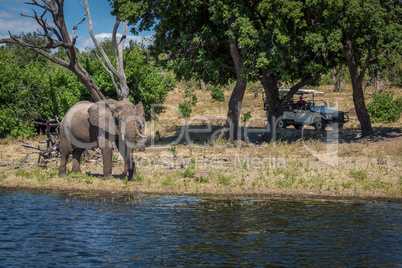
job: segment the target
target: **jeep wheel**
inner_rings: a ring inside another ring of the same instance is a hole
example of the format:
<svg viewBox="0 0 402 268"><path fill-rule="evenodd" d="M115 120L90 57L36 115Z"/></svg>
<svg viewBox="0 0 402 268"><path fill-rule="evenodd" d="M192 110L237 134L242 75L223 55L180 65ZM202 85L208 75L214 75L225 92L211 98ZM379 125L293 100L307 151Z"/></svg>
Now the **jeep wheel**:
<svg viewBox="0 0 402 268"><path fill-rule="evenodd" d="M315 130L320 131L324 131L326 126L325 121L321 120L318 121L314 123Z"/></svg>
<svg viewBox="0 0 402 268"><path fill-rule="evenodd" d="M286 128L286 124L284 120L279 120L278 124L277 125L278 128Z"/></svg>

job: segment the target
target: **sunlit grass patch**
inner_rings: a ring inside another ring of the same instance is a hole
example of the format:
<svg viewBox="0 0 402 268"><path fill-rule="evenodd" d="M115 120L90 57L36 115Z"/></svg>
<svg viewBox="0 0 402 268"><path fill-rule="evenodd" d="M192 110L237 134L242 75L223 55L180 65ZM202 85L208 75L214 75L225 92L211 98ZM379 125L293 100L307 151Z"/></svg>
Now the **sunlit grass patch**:
<svg viewBox="0 0 402 268"><path fill-rule="evenodd" d="M174 178L172 176L168 175L166 175L164 179L161 181L161 185L166 187L168 186L172 186L174 183Z"/></svg>
<svg viewBox="0 0 402 268"><path fill-rule="evenodd" d="M231 186L233 182L232 178L231 176L220 173L217 174L218 183L219 183L226 186Z"/></svg>
<svg viewBox="0 0 402 268"><path fill-rule="evenodd" d="M367 172L363 170L359 170L353 169L349 171L349 175L357 181L362 182L364 182L366 180L367 176Z"/></svg>

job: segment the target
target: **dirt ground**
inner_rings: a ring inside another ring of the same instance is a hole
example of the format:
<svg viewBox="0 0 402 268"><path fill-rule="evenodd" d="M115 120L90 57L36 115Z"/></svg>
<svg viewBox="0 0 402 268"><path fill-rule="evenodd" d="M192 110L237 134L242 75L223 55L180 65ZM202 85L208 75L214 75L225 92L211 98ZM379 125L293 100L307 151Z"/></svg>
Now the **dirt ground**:
<svg viewBox="0 0 402 268"><path fill-rule="evenodd" d="M138 173L133 181L127 181L120 175L124 164L115 150L113 180L102 180L102 160L94 156L84 159L82 165L83 175L70 174L67 178L57 178L58 159L52 160L47 169L35 167L37 160L35 155L30 155L20 168L14 168L24 160L26 153L34 151L17 145L13 139L0 140L0 189L29 189L109 195L155 194L178 195L215 195L233 197L276 198L306 198L371 200L397 202L402 202L402 179L401 160L402 142L401 119L392 124L374 124L375 135L362 139L357 117L350 112L350 120L343 130L335 131L329 127L325 132L317 132L311 126L300 130L290 127L278 131L276 142L267 142L263 133L265 125L265 114L260 96L256 98L251 90L247 91L243 103L242 114L250 111L251 117L249 121L241 123L239 140L233 145L218 137L224 123L230 92L225 92L226 102L211 101L209 91L193 90L198 99L190 118L181 118L177 111L178 104L184 100L184 89L180 87L170 93L166 102L168 108L154 121L147 123L147 139L145 150L134 152ZM352 111L353 107L350 90L342 93L327 93L324 98L337 109L344 111ZM29 142L37 145L44 136L29 140ZM369 92L367 92L367 102L371 101Z"/></svg>

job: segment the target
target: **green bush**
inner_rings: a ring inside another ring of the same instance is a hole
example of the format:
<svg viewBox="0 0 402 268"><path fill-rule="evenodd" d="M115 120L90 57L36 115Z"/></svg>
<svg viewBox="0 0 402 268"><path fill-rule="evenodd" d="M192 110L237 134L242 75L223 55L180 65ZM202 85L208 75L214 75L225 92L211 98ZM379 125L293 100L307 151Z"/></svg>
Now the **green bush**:
<svg viewBox="0 0 402 268"><path fill-rule="evenodd" d="M367 107L372 123L390 123L394 122L400 118L400 114L402 111L402 98L398 98L394 100L394 93L389 93L379 94L373 93L373 99L372 103L368 104Z"/></svg>
<svg viewBox="0 0 402 268"><path fill-rule="evenodd" d="M190 90L186 89L184 92L184 98L188 98L190 106L195 106L198 101L198 99L196 95L197 94L192 93Z"/></svg>
<svg viewBox="0 0 402 268"><path fill-rule="evenodd" d="M245 113L242 115L242 120L244 123L248 121L252 116L250 111Z"/></svg>
<svg viewBox="0 0 402 268"><path fill-rule="evenodd" d="M185 178L194 178L194 177L196 173L196 172L193 168L189 167L191 168L187 168L182 172L181 173L182 177Z"/></svg>
<svg viewBox="0 0 402 268"><path fill-rule="evenodd" d="M91 100L90 94L74 73L56 64L33 52L14 45L0 46L0 138L9 136L14 137L27 137L36 135L37 122L44 123L49 116L58 115L61 119L72 105L82 100ZM161 104L165 101L168 91L172 89L175 83L173 77L161 69L150 64L144 49L130 43L129 47L124 50L124 56L125 70L130 91L130 100L135 103L142 101L147 119L151 118L152 104ZM83 67L87 70L97 85L102 89L102 93L108 98L117 99L117 94L109 75L104 69L99 61L89 52L78 53L78 58ZM103 42L104 48L108 52L111 61L115 63L115 58L111 42ZM156 115L164 110L163 105L157 105L154 110ZM53 53L60 58L66 57L64 51L60 50ZM31 41L37 37L28 33L24 38ZM196 101L195 94L192 98L192 102Z"/></svg>
<svg viewBox="0 0 402 268"><path fill-rule="evenodd" d="M192 109L190 106L190 104L186 101L185 101L179 104L179 110L181 114L185 117L189 117L191 115Z"/></svg>
<svg viewBox="0 0 402 268"><path fill-rule="evenodd" d="M146 119L150 119L152 111L152 105L157 104L163 104L169 91L172 90L175 84L175 80L170 76L161 74L161 69L153 66L147 62L147 57L138 45L125 49L125 70L130 91L130 100L136 103L140 101L143 102ZM161 105L159 106L153 107L153 112L157 114L161 113L165 108Z"/></svg>
<svg viewBox="0 0 402 268"><path fill-rule="evenodd" d="M224 93L222 89L218 86L213 86L211 89L211 95L212 99L222 102L225 100Z"/></svg>

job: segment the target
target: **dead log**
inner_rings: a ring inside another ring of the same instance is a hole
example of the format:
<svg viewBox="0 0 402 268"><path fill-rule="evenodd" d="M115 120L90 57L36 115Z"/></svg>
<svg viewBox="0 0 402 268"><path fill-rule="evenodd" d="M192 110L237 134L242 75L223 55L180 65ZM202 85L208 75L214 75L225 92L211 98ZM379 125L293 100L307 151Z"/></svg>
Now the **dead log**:
<svg viewBox="0 0 402 268"><path fill-rule="evenodd" d="M50 159L55 158L59 158L60 156L59 146L59 142L53 135L51 131L52 128L56 128L54 133L59 137L59 132L60 122L59 118L56 116L53 118L48 117L46 124L46 135L48 138L47 140L39 143L46 143L46 148L41 148L39 145L37 146L27 142L20 140L16 143L24 147L37 150L40 152L34 152L28 153L24 161L27 159L30 154L37 153L38 157L37 166L42 167L47 167L47 164L50 163ZM21 162L16 168L20 168L23 162ZM43 157L44 161L41 161Z"/></svg>

